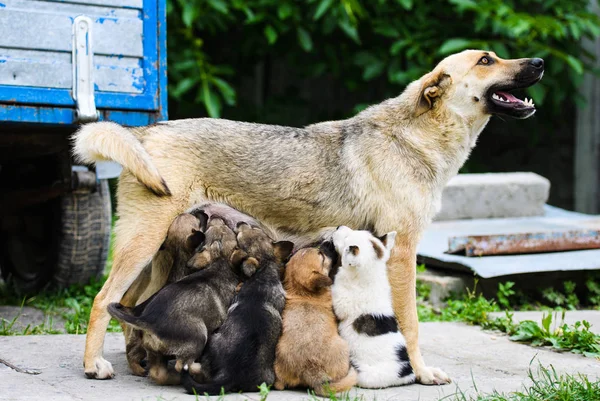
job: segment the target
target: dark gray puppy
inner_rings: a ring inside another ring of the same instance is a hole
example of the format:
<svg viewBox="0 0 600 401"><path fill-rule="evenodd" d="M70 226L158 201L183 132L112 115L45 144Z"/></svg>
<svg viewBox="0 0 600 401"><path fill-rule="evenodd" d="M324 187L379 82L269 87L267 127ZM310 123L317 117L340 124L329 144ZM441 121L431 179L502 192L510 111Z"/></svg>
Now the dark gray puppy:
<svg viewBox="0 0 600 401"><path fill-rule="evenodd" d="M108 308L110 314L121 322L144 331L143 344L148 354L148 363L150 367L150 376L158 382L165 384L175 384L179 378L169 373L167 367L167 358L172 355L177 359L176 369L180 370L183 365L190 365L193 371L199 372L199 366L192 363L200 357L211 333L221 325L240 281L239 276L236 272L242 260L240 250L236 250L237 244L235 233L219 219L212 219L208 226L204 243L189 261L190 266L200 270L164 287L146 301L132 309L117 303L110 304Z"/></svg>
<svg viewBox="0 0 600 401"><path fill-rule="evenodd" d="M273 242L260 228L253 228L246 224L241 224L237 238L240 249L245 253L242 270L246 276L251 276L244 283L229 309L225 322L212 336L201 359L201 380L206 383L201 384L194 380L185 365L181 377L185 388L190 393L215 395L222 391L229 392L235 391L256 392L261 383L272 385L275 379L274 369L275 351L282 329L282 320L281 315L285 302L285 293L280 280L280 271L292 251L293 244L287 241Z"/></svg>

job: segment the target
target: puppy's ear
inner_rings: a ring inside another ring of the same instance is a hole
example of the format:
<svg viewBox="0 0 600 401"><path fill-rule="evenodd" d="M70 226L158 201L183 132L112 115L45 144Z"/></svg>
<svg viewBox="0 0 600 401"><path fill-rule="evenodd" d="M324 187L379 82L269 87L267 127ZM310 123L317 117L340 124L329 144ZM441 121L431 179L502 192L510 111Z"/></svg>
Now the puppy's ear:
<svg viewBox="0 0 600 401"><path fill-rule="evenodd" d="M414 117L417 117L429 111L433 106L435 99L441 96L446 88L447 88L452 81L450 75L447 74L441 71L433 71L422 78L422 83L414 113Z"/></svg>
<svg viewBox="0 0 600 401"><path fill-rule="evenodd" d="M286 263L290 256L293 250L294 244L289 241L280 241L273 243L274 253L276 259L282 263Z"/></svg>
<svg viewBox="0 0 600 401"><path fill-rule="evenodd" d="M314 292L315 292L323 288L331 286L333 283L332 279L329 277L317 272L313 272L313 273L310 280L310 287L309 289Z"/></svg>
<svg viewBox="0 0 600 401"><path fill-rule="evenodd" d="M187 263L187 267L189 268L196 269L202 269L206 267L210 264L211 260L209 253L206 251L202 251L204 252L197 252L191 257Z"/></svg>
<svg viewBox="0 0 600 401"><path fill-rule="evenodd" d="M187 237L186 242L186 246L189 251L193 251L194 250L202 244L205 240L205 234L201 231L194 229L192 229L192 233Z"/></svg>
<svg viewBox="0 0 600 401"><path fill-rule="evenodd" d="M238 268L239 268L242 263L248 256L246 252L240 249L237 249L231 254L230 259L230 263L233 267Z"/></svg>
<svg viewBox="0 0 600 401"><path fill-rule="evenodd" d="M243 232L251 229L251 226L245 222L238 222L236 226L237 231L239 232Z"/></svg>
<svg viewBox="0 0 600 401"><path fill-rule="evenodd" d="M253 257L248 257L242 264L242 271L245 276L250 277L256 272L259 266L259 264L258 260Z"/></svg>
<svg viewBox="0 0 600 401"><path fill-rule="evenodd" d="M208 223L208 215L202 210L198 210L191 213L198 219L200 223L199 225L202 231L206 231Z"/></svg>
<svg viewBox="0 0 600 401"><path fill-rule="evenodd" d="M334 266L338 264L338 262L339 258L336 250L332 240L328 240L320 244L319 248L323 253L326 256L332 261L332 266Z"/></svg>
<svg viewBox="0 0 600 401"><path fill-rule="evenodd" d="M391 252L395 244L395 241L397 233L396 231L392 231L380 237L378 237L388 251Z"/></svg>

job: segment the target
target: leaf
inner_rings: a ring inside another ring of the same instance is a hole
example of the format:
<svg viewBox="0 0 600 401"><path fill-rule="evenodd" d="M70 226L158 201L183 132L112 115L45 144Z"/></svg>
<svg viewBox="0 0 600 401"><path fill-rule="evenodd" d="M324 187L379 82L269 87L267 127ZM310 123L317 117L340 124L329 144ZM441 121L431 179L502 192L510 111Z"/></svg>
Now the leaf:
<svg viewBox="0 0 600 401"><path fill-rule="evenodd" d="M450 39L443 43L438 52L439 54L444 55L458 52L467 48L471 45L472 41L465 39L457 38L453 38L455 39Z"/></svg>
<svg viewBox="0 0 600 401"><path fill-rule="evenodd" d="M411 10L413 5L413 1L411 0L395 0L406 10Z"/></svg>
<svg viewBox="0 0 600 401"><path fill-rule="evenodd" d="M195 77L187 77L189 78L185 78L178 82L174 89L171 91L171 95L175 98L179 98L193 88L197 83L197 78Z"/></svg>
<svg viewBox="0 0 600 401"><path fill-rule="evenodd" d="M543 105L545 99L546 93L546 87L539 83L535 85L528 88L527 91L534 102L534 104L539 105Z"/></svg>
<svg viewBox="0 0 600 401"><path fill-rule="evenodd" d="M183 10L182 15L182 20L185 26L187 27L191 27L194 21L198 15L198 11L196 7L192 4L186 3L186 5Z"/></svg>
<svg viewBox="0 0 600 401"><path fill-rule="evenodd" d="M405 39L394 42L390 48L390 53L391 55L395 55L399 54L401 50L411 43L411 39Z"/></svg>
<svg viewBox="0 0 600 401"><path fill-rule="evenodd" d="M313 47L313 43L310 34L304 28L300 27L298 27L297 31L297 35L299 43L303 49L304 51L309 52L311 51Z"/></svg>
<svg viewBox="0 0 600 401"><path fill-rule="evenodd" d="M226 103L231 106L235 105L236 101L236 92L227 82L222 79L213 76L212 80L213 84L218 88Z"/></svg>
<svg viewBox="0 0 600 401"><path fill-rule="evenodd" d="M285 20L286 19L292 15L294 11L292 5L291 7L290 3L285 2L287 3L282 3L278 8L278 16L281 20Z"/></svg>
<svg viewBox="0 0 600 401"><path fill-rule="evenodd" d="M226 3L222 0L208 0L209 5L214 9L223 14L228 14L228 7Z"/></svg>
<svg viewBox="0 0 600 401"><path fill-rule="evenodd" d="M458 6L459 10L473 10L477 9L477 4L475 1L471 0L450 0L449 2L454 5Z"/></svg>
<svg viewBox="0 0 600 401"><path fill-rule="evenodd" d="M270 25L267 25L264 30L264 33L267 38L269 44L271 45L275 43L277 41L278 35L277 31Z"/></svg>
<svg viewBox="0 0 600 401"><path fill-rule="evenodd" d="M374 78L378 76L383 72L385 65L382 61L378 61L376 62L371 64L366 67L363 72L363 79L366 81L372 80Z"/></svg>
<svg viewBox="0 0 600 401"><path fill-rule="evenodd" d="M216 118L220 117L221 105L216 95L212 93L210 89L207 81L203 81L203 100L207 111L210 117Z"/></svg>
<svg viewBox="0 0 600 401"><path fill-rule="evenodd" d="M313 20L317 20L321 18L325 12L329 9L333 2L333 0L322 0L319 4L315 13L313 17Z"/></svg>
<svg viewBox="0 0 600 401"><path fill-rule="evenodd" d="M578 74L582 74L584 70L583 69L583 65L579 60L574 57L570 55L567 55L565 60L574 71Z"/></svg>
<svg viewBox="0 0 600 401"><path fill-rule="evenodd" d="M359 38L357 29L353 26L347 21L339 21L338 25L346 35L352 39L355 43L359 44L361 43Z"/></svg>

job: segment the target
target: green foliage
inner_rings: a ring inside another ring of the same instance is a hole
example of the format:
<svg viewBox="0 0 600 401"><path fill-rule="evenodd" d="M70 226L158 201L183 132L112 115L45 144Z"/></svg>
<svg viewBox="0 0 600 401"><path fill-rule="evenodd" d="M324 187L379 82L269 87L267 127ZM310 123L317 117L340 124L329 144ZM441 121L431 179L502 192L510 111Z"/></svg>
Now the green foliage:
<svg viewBox="0 0 600 401"><path fill-rule="evenodd" d="M562 307L566 308L570 310L576 310L580 303L579 299L575 293L576 284L571 281L567 281L563 283L564 288L564 292L557 291L552 287L546 289L542 291L543 298L549 302L554 306Z"/></svg>
<svg viewBox="0 0 600 401"><path fill-rule="evenodd" d="M581 45L581 39L600 35L600 19L587 10L588 0L458 0L419 2L412 0L308 0L304 2L289 0L168 0L168 36L170 95L179 102L189 106L202 104L210 116L220 116L225 105L232 106L236 104L242 76L249 76L260 61L275 57L283 61L301 77L334 77L355 93L368 93L374 79L385 83L386 96L395 96L409 82L423 74L445 55L468 48L494 49L500 57L544 57L548 67L545 79L528 91L537 104L550 103L557 111L565 98L576 93L583 71L591 69L593 60Z"/></svg>
<svg viewBox="0 0 600 401"><path fill-rule="evenodd" d="M499 283L499 286L497 294L498 302L505 308L509 308L511 304L510 298L517 293L512 289L516 283L509 281L505 283Z"/></svg>

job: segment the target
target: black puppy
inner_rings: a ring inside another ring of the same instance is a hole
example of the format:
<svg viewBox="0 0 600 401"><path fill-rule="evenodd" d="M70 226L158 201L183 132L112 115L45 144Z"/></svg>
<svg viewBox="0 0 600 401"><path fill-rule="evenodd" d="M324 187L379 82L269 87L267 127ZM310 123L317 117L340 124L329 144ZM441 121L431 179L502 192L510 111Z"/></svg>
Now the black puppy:
<svg viewBox="0 0 600 401"><path fill-rule="evenodd" d="M241 267L245 275L250 277L244 283L229 309L225 322L212 336L201 359L202 384L195 381L190 374L186 365L182 372L182 383L189 393L217 395L221 393L234 391L255 392L261 383L273 384L275 379L274 369L275 349L282 330L282 320L281 315L285 302L285 294L280 279L280 272L293 247L292 242L284 241L274 243L261 229L241 223L237 238L239 248L247 255Z"/></svg>
<svg viewBox="0 0 600 401"><path fill-rule="evenodd" d="M150 377L160 384L174 384L179 382L179 375L172 375L167 368L167 361L170 354L177 358L176 370L181 370L182 365L192 365L201 355L209 336L220 326L226 316L226 311L233 299L236 288L240 281L237 273L243 257L239 257L242 253L237 247L236 235L219 219L212 219L208 226L204 246L199 249L188 262L190 267L200 270L164 287L146 301L133 308L128 308L118 303L109 304L108 312L119 321L145 332L142 338L143 345L148 354L148 362L150 366ZM199 372L200 368L195 364L191 369ZM195 235L203 237L203 232Z"/></svg>

